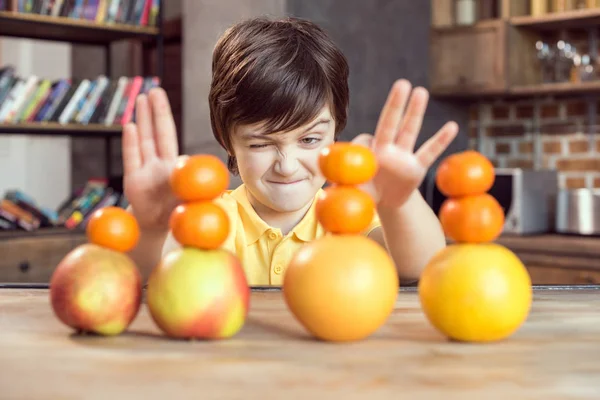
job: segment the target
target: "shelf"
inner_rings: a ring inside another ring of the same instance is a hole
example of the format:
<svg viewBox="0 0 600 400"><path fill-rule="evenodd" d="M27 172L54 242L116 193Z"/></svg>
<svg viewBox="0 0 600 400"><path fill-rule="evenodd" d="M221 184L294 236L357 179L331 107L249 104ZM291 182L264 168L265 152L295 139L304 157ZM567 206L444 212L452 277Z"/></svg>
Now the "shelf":
<svg viewBox="0 0 600 400"><path fill-rule="evenodd" d="M526 28L530 28L536 30L547 30L562 29L579 28L579 29L595 27L600 23L600 8L591 9L574 10L562 12L550 13L539 16L531 16L531 15L511 17L509 21L514 26Z"/></svg>
<svg viewBox="0 0 600 400"><path fill-rule="evenodd" d="M496 27L500 24L504 24L506 22L504 20L496 18L492 19L488 19L479 21L474 24L468 25L460 25L456 24L452 25L432 26L430 28L432 31L442 33L446 32L450 32L467 31L477 29L484 29Z"/></svg>
<svg viewBox="0 0 600 400"><path fill-rule="evenodd" d="M529 85L515 86L510 89L510 94L517 96L549 95L573 95L589 93L600 93L600 81L590 81L592 82L573 83L569 82L551 83Z"/></svg>
<svg viewBox="0 0 600 400"><path fill-rule="evenodd" d="M41 123L9 124L4 124L0 123L0 134L26 134L37 135L60 136L89 137L120 137L122 133L122 126L118 125L112 126L107 126L99 124L90 124L86 125L80 124Z"/></svg>
<svg viewBox="0 0 600 400"><path fill-rule="evenodd" d="M159 34L159 29L155 27L139 26L123 24L101 24L87 20L62 17L56 17L34 14L5 11L0 11L0 36L4 36L68 42L73 43L103 45L119 40L136 38L143 39L153 38Z"/></svg>
<svg viewBox="0 0 600 400"><path fill-rule="evenodd" d="M30 238L55 237L61 236L80 237L85 235L85 231L78 228L76 229L69 229L62 227L46 227L44 228L39 228L33 231L17 230L0 230L0 241L17 239Z"/></svg>
<svg viewBox="0 0 600 400"><path fill-rule="evenodd" d="M478 91L474 90L470 91L462 91L458 89L443 91L432 91L431 95L440 99L448 99L461 100L493 98L509 98L529 96L539 96L543 95L554 96L564 96L588 94L596 94L600 95L600 80L598 81L575 83L568 82L522 85L516 85L511 87L506 91L492 91L484 90Z"/></svg>

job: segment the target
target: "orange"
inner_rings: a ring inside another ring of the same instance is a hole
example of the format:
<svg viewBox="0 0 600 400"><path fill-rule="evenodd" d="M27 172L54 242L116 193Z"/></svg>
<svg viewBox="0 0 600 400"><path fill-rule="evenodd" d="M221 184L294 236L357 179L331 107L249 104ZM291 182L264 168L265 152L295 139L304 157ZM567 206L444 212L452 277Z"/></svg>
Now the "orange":
<svg viewBox="0 0 600 400"><path fill-rule="evenodd" d="M519 258L507 248L494 243L484 244L453 244L438 252L430 261L423 271L418 287L419 297L422 309L428 320L440 333L454 340L469 342L489 342L496 341L509 337L526 321L532 302L532 285L529 273Z"/></svg>
<svg viewBox="0 0 600 400"><path fill-rule="evenodd" d="M316 209L316 215L319 221L327 231L337 234L341 233L354 234L364 231L370 225L375 213L375 202L369 194L359 188L352 186L330 186L325 189L322 194L317 200Z"/></svg>
<svg viewBox="0 0 600 400"><path fill-rule="evenodd" d="M385 249L372 240L362 235L328 235L306 244L295 255L289 264L284 276L283 291L287 306L298 322L313 335L320 340L339 342L356 341L366 338L380 328L386 321L394 308L399 288L399 279L393 262Z"/></svg>
<svg viewBox="0 0 600 400"><path fill-rule="evenodd" d="M171 188L176 197L185 202L213 200L226 190L229 184L229 173L225 165L218 157L208 154L199 154L201 155L183 156L178 159L170 178L170 182Z"/></svg>
<svg viewBox="0 0 600 400"><path fill-rule="evenodd" d="M200 201L185 203L177 206L171 215L170 222L170 226L174 237L181 245L203 249L215 249L221 246L228 236L230 224L229 219L225 211L218 205L210 201Z"/></svg>
<svg viewBox="0 0 600 400"><path fill-rule="evenodd" d="M505 221L505 216L504 211L496 199L488 193L456 198L447 198L443 203L439 211L439 217L441 224L446 236L457 242L481 243L493 241L502 233Z"/></svg>
<svg viewBox="0 0 600 400"><path fill-rule="evenodd" d="M482 154L473 150L469 150L453 154L445 158L440 164L436 173L436 184L441 193L448 197L455 197L480 194L489 191L495 180L495 172L493 164Z"/></svg>
<svg viewBox="0 0 600 400"><path fill-rule="evenodd" d="M127 252L132 250L137 245L140 235L140 230L136 218L130 213L122 208L114 206L109 206L98 209L91 215L86 227L86 234L89 242L103 247L122 252Z"/></svg>
<svg viewBox="0 0 600 400"><path fill-rule="evenodd" d="M369 181L375 176L378 167L376 158L373 152L365 146L348 142L337 142L321 150L319 157L319 167L326 179L333 183L343 185L357 185L365 183Z"/></svg>

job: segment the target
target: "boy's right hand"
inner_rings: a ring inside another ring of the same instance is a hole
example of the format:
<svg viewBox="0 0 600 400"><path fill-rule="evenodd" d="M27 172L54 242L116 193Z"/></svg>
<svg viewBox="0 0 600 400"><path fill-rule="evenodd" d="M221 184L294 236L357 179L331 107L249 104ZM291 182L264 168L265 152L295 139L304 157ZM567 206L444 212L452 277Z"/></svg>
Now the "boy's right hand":
<svg viewBox="0 0 600 400"><path fill-rule="evenodd" d="M129 123L123 128L122 151L124 175L124 193L142 230L168 232L170 214L178 203L170 188L169 179L178 156L178 148L176 128L167 95L162 88L152 88L147 95L139 95L136 100L136 123Z"/></svg>

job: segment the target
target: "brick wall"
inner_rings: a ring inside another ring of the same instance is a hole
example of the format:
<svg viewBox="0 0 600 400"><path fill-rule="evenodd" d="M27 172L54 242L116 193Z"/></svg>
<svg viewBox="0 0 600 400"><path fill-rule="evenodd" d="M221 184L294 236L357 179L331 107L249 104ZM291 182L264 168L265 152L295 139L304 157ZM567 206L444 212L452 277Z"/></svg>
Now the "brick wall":
<svg viewBox="0 0 600 400"><path fill-rule="evenodd" d="M481 128L483 135L480 150L491 159L495 166L500 167L532 169L557 169L559 178L559 187L564 188L600 187L600 138L597 126L588 116L588 104L583 100L579 99L537 100L540 127L538 135L534 134L534 115L536 109L533 100L493 101L472 106L469 121L469 148L478 148L478 133ZM594 114L600 114L600 104L594 104Z"/></svg>

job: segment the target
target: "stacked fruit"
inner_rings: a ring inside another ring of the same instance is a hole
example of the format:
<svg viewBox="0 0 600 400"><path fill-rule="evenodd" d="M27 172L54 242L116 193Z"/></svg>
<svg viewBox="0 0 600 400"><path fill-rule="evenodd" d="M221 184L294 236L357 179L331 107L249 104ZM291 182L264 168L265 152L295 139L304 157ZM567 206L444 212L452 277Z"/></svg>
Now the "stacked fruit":
<svg viewBox="0 0 600 400"><path fill-rule="evenodd" d="M327 235L303 246L293 257L284 276L283 290L286 304L299 323L318 339L332 341L352 341L366 338L384 324L393 309L398 293L399 279L393 262L385 250L374 241L362 235L373 219L375 212L375 203L369 194L358 187L372 179L377 171L377 164L374 154L366 147L350 143L336 143L323 150L319 159L320 170L332 185L326 188L318 199L315 208L316 215Z"/></svg>
<svg viewBox="0 0 600 400"><path fill-rule="evenodd" d="M88 222L86 229L88 242L77 247L68 253L56 267L50 281L50 303L55 314L62 323L82 333L92 333L109 336L119 334L126 330L136 317L140 309L142 293L142 279L137 267L126 253L135 247L139 239L140 232L136 219L124 209L117 207L105 207L93 213Z"/></svg>
<svg viewBox="0 0 600 400"><path fill-rule="evenodd" d="M488 193L494 183L495 173L492 163L479 152L469 150L448 156L439 166L436 176L437 188L447 197L439 211L439 218L446 236L455 243L448 246L432 258L424 270L419 285L419 292L422 309L433 326L443 334L455 340L478 342L494 341L506 338L516 331L527 318L531 306L532 296L531 279L525 267L516 255L506 248L494 242L502 232L505 220L504 211L496 199Z"/></svg>
<svg viewBox="0 0 600 400"><path fill-rule="evenodd" d="M462 152L448 156L439 166L436 176L436 184L440 192L447 197L440 209L439 216L444 231L449 238L457 242L468 243L480 243L493 241L501 234L505 219L504 211L496 199L488 192L493 185L495 178L494 166L487 158L480 153L472 150Z"/></svg>
<svg viewBox="0 0 600 400"><path fill-rule="evenodd" d="M196 339L221 339L233 336L243 327L249 308L250 291L242 265L237 257L222 247L229 234L230 224L227 214L214 200L228 188L229 175L225 166L217 157L210 155L181 156L174 170L170 182L173 193L182 203L171 213L170 226L174 239L183 246L167 254L153 271L148 280L147 297L149 312L157 325L168 337Z"/></svg>

